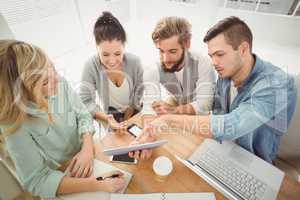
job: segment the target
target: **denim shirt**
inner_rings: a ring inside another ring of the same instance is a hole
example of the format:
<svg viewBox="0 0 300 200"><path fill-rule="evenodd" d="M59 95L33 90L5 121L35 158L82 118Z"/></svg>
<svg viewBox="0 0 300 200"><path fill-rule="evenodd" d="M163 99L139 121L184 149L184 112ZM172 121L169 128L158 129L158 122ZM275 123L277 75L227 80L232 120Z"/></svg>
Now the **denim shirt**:
<svg viewBox="0 0 300 200"><path fill-rule="evenodd" d="M226 140L235 140L239 145L263 159L271 163L276 157L282 135L286 132L294 112L297 96L297 91L292 77L277 67L268 62L264 61L254 54L255 60L255 64L250 74L238 89L238 93L230 106L230 84L231 80L226 78L222 79L218 79L214 98L213 113L211 116L211 128L214 138L219 141Z"/></svg>

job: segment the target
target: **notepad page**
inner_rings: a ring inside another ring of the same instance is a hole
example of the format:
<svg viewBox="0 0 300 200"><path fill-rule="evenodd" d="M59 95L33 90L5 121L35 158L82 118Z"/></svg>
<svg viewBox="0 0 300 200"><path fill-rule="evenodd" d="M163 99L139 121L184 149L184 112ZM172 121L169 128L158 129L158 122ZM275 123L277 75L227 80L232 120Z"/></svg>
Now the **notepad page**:
<svg viewBox="0 0 300 200"><path fill-rule="evenodd" d="M215 200L215 196L214 193L153 193L149 194L111 194L111 196L110 200L156 200Z"/></svg>
<svg viewBox="0 0 300 200"><path fill-rule="evenodd" d="M125 187L120 191L118 192L120 193L124 193L132 177L132 174L126 171L120 169L104 162L98 160L94 160L94 165L93 176L98 177L104 174L109 172L118 170L124 173L124 176L126 183ZM68 200L109 200L110 198L110 194L105 192L84 192L86 193L81 193L66 195L60 196L57 198L55 199Z"/></svg>
<svg viewBox="0 0 300 200"><path fill-rule="evenodd" d="M66 195L61 196L54 198L42 198L45 200L110 200L110 193L102 192L89 192L85 193L82 193Z"/></svg>
<svg viewBox="0 0 300 200"><path fill-rule="evenodd" d="M214 193L165 193L165 198L162 199L169 200L215 200L215 196Z"/></svg>
<svg viewBox="0 0 300 200"><path fill-rule="evenodd" d="M124 178L126 183L125 186L119 193L124 193L132 177L132 174L126 171L120 169L111 165L106 163L99 160L94 160L94 167L93 176L98 177L106 173L118 170L118 171L122 171L120 172L124 173Z"/></svg>

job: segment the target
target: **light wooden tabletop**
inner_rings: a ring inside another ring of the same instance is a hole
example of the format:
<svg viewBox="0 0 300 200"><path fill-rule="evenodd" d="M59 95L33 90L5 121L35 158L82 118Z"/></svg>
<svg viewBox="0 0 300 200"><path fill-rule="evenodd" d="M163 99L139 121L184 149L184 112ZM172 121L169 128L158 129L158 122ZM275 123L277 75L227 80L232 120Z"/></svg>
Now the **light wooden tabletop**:
<svg viewBox="0 0 300 200"><path fill-rule="evenodd" d="M211 186L200 177L193 172L178 161L173 155L177 155L183 158L188 158L199 145L203 142L204 138L198 135L179 132L175 130L160 134L159 139L167 139L169 143L154 150L151 159L145 161L141 160L137 165L130 165L115 163L109 163L121 169L129 171L134 175L125 193L135 193L139 194L144 193L169 192L213 192L218 200L228 199ZM103 148L114 147L129 144L134 139L130 134L121 135L109 134L95 145L97 158L104 161L109 162L109 158L101 153ZM285 176L277 199L284 200L291 200L293 199L298 200L300 197L300 184L289 177ZM173 163L173 170L166 180L163 181L156 176L152 169L153 162L157 157L162 155L169 157ZM143 127L143 123L140 116L136 116L131 121Z"/></svg>

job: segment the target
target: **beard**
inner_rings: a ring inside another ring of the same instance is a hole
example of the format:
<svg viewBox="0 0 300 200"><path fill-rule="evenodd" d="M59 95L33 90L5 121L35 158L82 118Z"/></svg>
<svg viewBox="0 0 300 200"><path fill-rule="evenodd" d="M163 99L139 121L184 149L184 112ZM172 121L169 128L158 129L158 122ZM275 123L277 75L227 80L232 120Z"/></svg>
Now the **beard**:
<svg viewBox="0 0 300 200"><path fill-rule="evenodd" d="M181 57L171 68L167 68L164 63L161 63L162 67L162 69L165 71L163 72L168 72L173 73L179 71L181 68L182 63L184 62L185 51L184 49Z"/></svg>

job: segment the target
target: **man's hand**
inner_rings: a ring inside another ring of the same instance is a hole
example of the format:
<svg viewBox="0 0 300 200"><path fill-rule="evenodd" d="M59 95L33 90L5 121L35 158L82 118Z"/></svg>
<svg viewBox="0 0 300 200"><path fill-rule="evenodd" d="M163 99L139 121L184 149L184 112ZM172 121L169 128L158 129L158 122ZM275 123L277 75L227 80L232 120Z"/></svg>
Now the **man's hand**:
<svg viewBox="0 0 300 200"><path fill-rule="evenodd" d="M152 103L152 107L154 110L158 115L171 114L176 114L177 112L177 107L167 103L163 101L156 101Z"/></svg>
<svg viewBox="0 0 300 200"><path fill-rule="evenodd" d="M157 140L156 138L155 127L151 125L150 125L143 129L143 133L138 137L131 143L132 145L136 144L140 144L150 142L152 142ZM152 154L152 150L150 149L144 149L146 150L142 150L133 152L129 152L129 157L133 157L136 159L140 159L145 160L150 158Z"/></svg>

